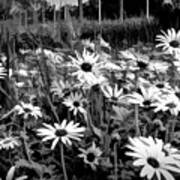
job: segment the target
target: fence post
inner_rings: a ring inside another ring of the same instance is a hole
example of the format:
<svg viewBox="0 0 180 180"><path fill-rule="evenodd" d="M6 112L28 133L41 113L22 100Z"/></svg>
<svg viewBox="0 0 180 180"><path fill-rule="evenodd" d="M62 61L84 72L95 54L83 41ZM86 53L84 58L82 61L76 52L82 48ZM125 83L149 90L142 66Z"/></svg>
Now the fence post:
<svg viewBox="0 0 180 180"><path fill-rule="evenodd" d="M120 21L123 22L124 18L124 0L119 0L120 2Z"/></svg>
<svg viewBox="0 0 180 180"><path fill-rule="evenodd" d="M149 0L146 0L146 18L149 19Z"/></svg>
<svg viewBox="0 0 180 180"><path fill-rule="evenodd" d="M99 0L98 3L98 20L99 18L98 22L99 20L99 25L101 25L102 17L102 7L101 0Z"/></svg>
<svg viewBox="0 0 180 180"><path fill-rule="evenodd" d="M78 0L78 4L79 12L79 21L82 22L83 20L83 5L82 0Z"/></svg>

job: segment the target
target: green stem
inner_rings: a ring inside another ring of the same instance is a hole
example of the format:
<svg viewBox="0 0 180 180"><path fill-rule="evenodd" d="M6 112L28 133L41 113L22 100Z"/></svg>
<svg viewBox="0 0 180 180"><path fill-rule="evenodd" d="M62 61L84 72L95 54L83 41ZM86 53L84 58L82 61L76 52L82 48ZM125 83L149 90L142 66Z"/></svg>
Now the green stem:
<svg viewBox="0 0 180 180"><path fill-rule="evenodd" d="M165 138L165 142L166 144L169 140L169 121L166 126L166 131Z"/></svg>
<svg viewBox="0 0 180 180"><path fill-rule="evenodd" d="M64 144L60 143L60 147L61 161L63 171L64 179L64 180L68 180L68 178L66 170L65 162L64 155L64 150L63 145Z"/></svg>
<svg viewBox="0 0 180 180"><path fill-rule="evenodd" d="M177 120L176 122L176 117L174 117L172 121L172 127L171 131L170 140L171 142L173 140L175 131L176 124Z"/></svg>
<svg viewBox="0 0 180 180"><path fill-rule="evenodd" d="M25 152L25 155L27 159L31 164L32 162L32 160L30 154L29 148L27 143L25 137L22 137L23 141L24 148ZM26 134L26 128L24 124L23 127L23 133Z"/></svg>
<svg viewBox="0 0 180 180"><path fill-rule="evenodd" d="M118 180L118 163L117 150L117 143L115 143L114 146L114 180Z"/></svg>
<svg viewBox="0 0 180 180"><path fill-rule="evenodd" d="M140 134L139 121L139 105L137 104L135 104L135 124L136 132L136 136L139 136Z"/></svg>

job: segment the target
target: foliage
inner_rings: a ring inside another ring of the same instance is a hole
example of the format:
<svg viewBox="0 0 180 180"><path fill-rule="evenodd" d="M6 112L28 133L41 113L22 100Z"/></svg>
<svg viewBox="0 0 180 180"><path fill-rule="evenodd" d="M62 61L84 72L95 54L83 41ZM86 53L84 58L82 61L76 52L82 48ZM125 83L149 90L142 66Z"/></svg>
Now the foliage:
<svg viewBox="0 0 180 180"><path fill-rule="evenodd" d="M140 41L145 42L143 43L150 42L154 42L154 38L156 33L159 31L158 24L153 18L149 20L145 18L138 18L135 17L127 19L122 23L117 20L118 21L111 21L106 20L102 22L102 25L99 25L98 22L92 21L85 21L82 26L81 31L81 37L84 38L89 38L94 39L94 37L96 37L98 33L102 32L102 36L114 47L127 47L132 44L135 44Z"/></svg>

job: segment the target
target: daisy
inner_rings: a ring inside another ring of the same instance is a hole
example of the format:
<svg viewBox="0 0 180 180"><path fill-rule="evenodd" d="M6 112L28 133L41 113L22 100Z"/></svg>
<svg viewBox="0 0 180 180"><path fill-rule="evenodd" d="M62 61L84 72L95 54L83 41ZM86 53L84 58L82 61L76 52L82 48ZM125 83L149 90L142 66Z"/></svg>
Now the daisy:
<svg viewBox="0 0 180 180"><path fill-rule="evenodd" d="M158 139L154 139L151 137L147 138L143 137L137 137L133 138L129 138L130 143L131 144L126 146L131 150L130 152L126 152L126 155L130 156L134 158L135 158L133 165L141 168L140 176L143 177L147 177L148 180L153 179L154 175L158 180L161 180L161 176L162 176L167 180L174 180L174 178L170 172L169 171L177 173L180 173L180 169L176 166L176 163L171 156L166 156L163 150L163 148L164 144L162 140Z"/></svg>
<svg viewBox="0 0 180 180"><path fill-rule="evenodd" d="M14 137L10 136L8 137L3 138L5 139L0 139L0 149L6 149L7 150L16 148L14 147L16 146L20 146L20 142L18 141L18 137Z"/></svg>
<svg viewBox="0 0 180 180"><path fill-rule="evenodd" d="M100 62L99 57L99 55L95 53L91 53L85 49L84 50L81 57L81 55L77 51L76 54L76 58L75 58L71 56L70 57L72 61L72 62L67 64L67 66L72 68L75 71L71 75L77 77L78 80L83 83L85 82L89 84L91 84L99 78L101 78L101 76L103 76L101 71L102 71L103 68L105 68L105 62L101 60ZM103 78L105 78L104 76Z"/></svg>
<svg viewBox="0 0 180 180"><path fill-rule="evenodd" d="M3 53L1 53L0 56L0 62L3 64L5 64L7 60L7 58L5 54Z"/></svg>
<svg viewBox="0 0 180 180"><path fill-rule="evenodd" d="M58 98L63 98L66 94L66 93L70 92L71 88L72 90L72 86L68 81L58 80L60 81L54 80L52 83L50 90L51 93L52 91L53 95L60 97Z"/></svg>
<svg viewBox="0 0 180 180"><path fill-rule="evenodd" d="M143 70L147 68L149 63L149 57L143 54L141 54L137 52L132 52L128 50L124 51L122 51L121 54L123 59L126 59L122 61L121 60L120 65L123 70L129 70L134 71L139 70Z"/></svg>
<svg viewBox="0 0 180 180"><path fill-rule="evenodd" d="M140 89L140 93L135 92L131 95L127 96L128 98L128 102L132 104L137 104L142 107L149 108L147 107L152 107L152 104L155 100L156 102L157 96L158 98L159 93L158 89L156 87L152 86L146 88L142 86L140 86L139 89Z"/></svg>
<svg viewBox="0 0 180 180"><path fill-rule="evenodd" d="M157 41L161 42L155 46L158 47L162 47L163 51L164 51L169 54L175 55L180 53L180 31L176 32L174 28L172 28L167 30L167 33L163 31L161 31L162 33L162 35L157 35L156 37L156 41Z"/></svg>
<svg viewBox="0 0 180 180"><path fill-rule="evenodd" d="M90 89L94 86L99 85L108 84L108 80L102 76L101 76L98 78L94 79L94 81L88 83L86 82L80 82L76 84L77 86L77 88L81 89L81 88L86 90Z"/></svg>
<svg viewBox="0 0 180 180"><path fill-rule="evenodd" d="M42 113L41 112L40 107L36 106L34 106L30 103L27 103L21 102L20 105L16 105L14 108L14 111L17 112L18 115L23 115L24 119L26 119L30 116L35 117L33 118L38 119L40 116L40 118L42 117Z"/></svg>
<svg viewBox="0 0 180 180"><path fill-rule="evenodd" d="M173 147L172 146L169 142L168 144L165 144L163 148L164 152L169 156L170 156L174 159L176 166L180 167L180 152L177 148Z"/></svg>
<svg viewBox="0 0 180 180"><path fill-rule="evenodd" d="M54 126L44 123L43 122L44 128L41 128L37 129L37 135L43 137L42 141L44 142L50 140L52 140L53 141L51 146L51 150L53 150L59 141L66 145L72 145L72 140L80 141L81 139L79 138L83 137L83 134L82 134L85 130L85 128L83 127L79 127L80 124L78 123L74 123L73 121L67 122L66 118L65 120L63 120L61 124L54 123Z"/></svg>
<svg viewBox="0 0 180 180"><path fill-rule="evenodd" d="M125 51L119 51L120 58L122 55L122 58L129 59L136 61L136 57L135 56L132 52L128 50L123 50Z"/></svg>
<svg viewBox="0 0 180 180"><path fill-rule="evenodd" d="M81 113L83 114L86 114L86 110L84 109L83 104L86 100L83 98L82 94L76 93L71 93L69 97L68 95L68 97L64 99L63 104L67 106L71 112L72 110L75 117L79 111Z"/></svg>
<svg viewBox="0 0 180 180"><path fill-rule="evenodd" d="M172 89L169 83L170 82L165 81L155 80L153 83L155 86L156 87L163 93L164 91L164 93L168 93L172 92Z"/></svg>
<svg viewBox="0 0 180 180"><path fill-rule="evenodd" d="M160 60L153 60L149 62L148 70L149 69L151 71L159 73L166 73L170 65L168 64L170 63Z"/></svg>
<svg viewBox="0 0 180 180"><path fill-rule="evenodd" d="M162 94L161 98L157 99L159 100L154 103L153 104L154 108L155 106L154 112L163 111L163 112L168 111L173 115L177 116L179 114L180 110L180 101L178 97L174 94L166 94L163 96Z"/></svg>
<svg viewBox="0 0 180 180"><path fill-rule="evenodd" d="M98 38L100 46L101 47L107 48L107 49L111 50L111 48L110 44L103 39L101 35L99 35Z"/></svg>
<svg viewBox="0 0 180 180"><path fill-rule="evenodd" d="M95 44L89 39L84 39L82 40L81 41L82 45L86 48L87 48L87 50L95 51Z"/></svg>
<svg viewBox="0 0 180 180"><path fill-rule="evenodd" d="M20 76L24 77L28 77L28 71L25 69L20 69L14 72L16 73Z"/></svg>
<svg viewBox="0 0 180 180"><path fill-rule="evenodd" d="M105 97L113 101L119 101L124 98L123 93L123 89L121 88L122 89L118 89L118 85L116 84L115 83L114 87L108 86L110 85L101 86L101 89Z"/></svg>
<svg viewBox="0 0 180 180"><path fill-rule="evenodd" d="M2 63L0 63L0 79L4 79L7 74L7 70L3 67Z"/></svg>
<svg viewBox="0 0 180 180"><path fill-rule="evenodd" d="M78 155L81 158L83 158L84 162L85 163L89 165L90 165L90 167L94 170L96 170L96 166L99 165L99 159L102 154L102 152L99 147L96 147L96 145L93 141L92 146L85 150L86 149L79 148L79 149L82 153Z"/></svg>

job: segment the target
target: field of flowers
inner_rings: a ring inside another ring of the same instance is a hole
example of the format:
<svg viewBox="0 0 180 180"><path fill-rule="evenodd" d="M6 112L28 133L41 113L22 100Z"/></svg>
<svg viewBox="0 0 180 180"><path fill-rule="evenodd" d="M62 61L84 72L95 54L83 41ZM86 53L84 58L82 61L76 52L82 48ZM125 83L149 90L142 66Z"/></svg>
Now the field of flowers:
<svg viewBox="0 0 180 180"><path fill-rule="evenodd" d="M142 45L144 44L135 45L130 48L119 51L115 50L100 37L93 41L86 39L75 43L72 49L65 49L56 48L48 49L39 44L39 48L29 49L19 49L16 56L10 57L1 51L0 61L0 96L1 100L0 115L0 176L2 180L97 180L101 179L106 180L174 180L180 177L180 102L180 31L170 30L160 32L156 37L156 44Z"/></svg>

